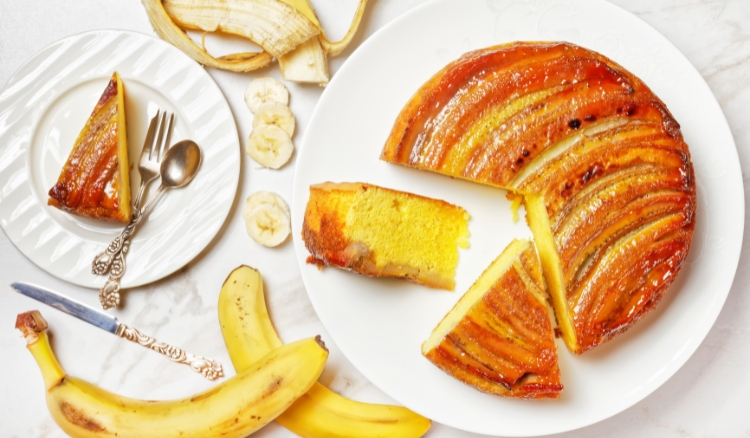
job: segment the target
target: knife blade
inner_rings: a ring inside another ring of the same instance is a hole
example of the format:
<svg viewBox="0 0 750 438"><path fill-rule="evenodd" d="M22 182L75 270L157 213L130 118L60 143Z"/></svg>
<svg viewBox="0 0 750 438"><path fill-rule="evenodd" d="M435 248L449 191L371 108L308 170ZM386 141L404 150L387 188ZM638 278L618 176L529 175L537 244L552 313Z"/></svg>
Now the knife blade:
<svg viewBox="0 0 750 438"><path fill-rule="evenodd" d="M185 364L208 379L213 380L223 376L222 366L214 360L191 354L165 343L160 342L153 338L143 334L137 330L120 322L114 317L104 312L56 292L39 286L21 282L15 282L10 285L16 292L48 305L97 327L157 352L176 362Z"/></svg>
<svg viewBox="0 0 750 438"><path fill-rule="evenodd" d="M42 288L34 285L18 282L14 282L10 286L21 294L36 300L111 333L116 334L120 324L117 319L104 312L53 291Z"/></svg>

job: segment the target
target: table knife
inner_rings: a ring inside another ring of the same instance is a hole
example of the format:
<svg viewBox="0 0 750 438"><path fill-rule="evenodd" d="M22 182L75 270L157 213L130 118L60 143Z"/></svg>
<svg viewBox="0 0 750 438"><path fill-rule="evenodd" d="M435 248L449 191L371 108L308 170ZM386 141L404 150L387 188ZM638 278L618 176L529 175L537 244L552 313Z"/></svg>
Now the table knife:
<svg viewBox="0 0 750 438"><path fill-rule="evenodd" d="M143 334L134 328L127 326L108 314L53 291L37 286L20 282L15 282L10 285L14 290L20 293L75 317L104 330L148 348L161 354L178 363L186 364L209 380L214 380L223 376L222 365L214 360L188 353L183 350L161 342L149 336Z"/></svg>

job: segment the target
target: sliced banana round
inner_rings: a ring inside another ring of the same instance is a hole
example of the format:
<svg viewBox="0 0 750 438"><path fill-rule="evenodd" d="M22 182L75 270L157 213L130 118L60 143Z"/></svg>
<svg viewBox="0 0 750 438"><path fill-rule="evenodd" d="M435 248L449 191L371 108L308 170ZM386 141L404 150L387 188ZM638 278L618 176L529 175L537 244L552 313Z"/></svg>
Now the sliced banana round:
<svg viewBox="0 0 750 438"><path fill-rule="evenodd" d="M290 211L288 205L282 197L274 192L264 191L259 191L254 193L246 199L243 209L242 216L246 219L250 216L254 208L263 205L268 205L277 207L284 211L286 215L290 215Z"/></svg>
<svg viewBox="0 0 750 438"><path fill-rule="evenodd" d="M252 113L256 113L260 106L269 102L276 102L287 106L289 102L289 95L288 91L284 85L276 79L269 77L263 77L251 81L245 91L244 99L248 107Z"/></svg>
<svg viewBox="0 0 750 438"><path fill-rule="evenodd" d="M288 133L276 125L259 125L253 129L249 136L246 146L246 151L250 157L263 166L274 169L278 169L284 165L290 158L294 150L294 146Z"/></svg>
<svg viewBox="0 0 750 438"><path fill-rule="evenodd" d="M248 197L243 208L243 217L245 220L246 228L249 236L258 243L267 247L273 247L277 246L286 240L291 231L290 213L287 203L278 195L271 192L257 192L249 197Z"/></svg>
<svg viewBox="0 0 750 438"><path fill-rule="evenodd" d="M291 111L287 105L282 104L275 102L269 102L261 105L255 113L252 126L255 128L261 125L276 125L285 131L292 138L295 128L295 120Z"/></svg>

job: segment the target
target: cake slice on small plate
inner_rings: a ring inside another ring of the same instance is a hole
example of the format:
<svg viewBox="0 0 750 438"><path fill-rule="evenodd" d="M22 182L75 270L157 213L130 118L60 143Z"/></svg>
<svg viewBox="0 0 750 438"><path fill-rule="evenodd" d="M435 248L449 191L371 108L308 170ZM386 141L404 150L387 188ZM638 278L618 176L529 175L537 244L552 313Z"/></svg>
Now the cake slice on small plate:
<svg viewBox="0 0 750 438"><path fill-rule="evenodd" d="M469 214L462 208L441 200L434 199L364 183L329 183L311 185L305 214L302 235L306 246L311 255L307 262L342 268L370 276L404 278L426 286L451 290L456 286L454 278L459 255L457 247L468 248L468 226Z"/></svg>
<svg viewBox="0 0 750 438"><path fill-rule="evenodd" d="M537 254L533 244L526 240L514 240L483 273L433 331L430 337L422 346L423 355L447 374L481 391L507 397L536 399L545 398L558 398L563 388L560 379L556 349L545 287Z"/></svg>
<svg viewBox="0 0 750 438"><path fill-rule="evenodd" d="M48 204L69 213L98 220L127 223L131 218L129 169L124 100L124 87L119 75L115 72L79 135L55 185L49 191Z"/></svg>

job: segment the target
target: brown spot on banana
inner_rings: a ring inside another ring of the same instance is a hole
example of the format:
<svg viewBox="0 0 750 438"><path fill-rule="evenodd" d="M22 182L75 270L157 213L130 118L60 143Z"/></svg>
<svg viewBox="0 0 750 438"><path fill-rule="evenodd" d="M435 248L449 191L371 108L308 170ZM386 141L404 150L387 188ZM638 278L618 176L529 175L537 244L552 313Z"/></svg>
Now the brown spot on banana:
<svg viewBox="0 0 750 438"><path fill-rule="evenodd" d="M262 399L264 399L268 397L277 391L281 385L281 384L284 380L283 376L278 376L271 382L264 392L261 398Z"/></svg>
<svg viewBox="0 0 750 438"><path fill-rule="evenodd" d="M59 406L61 412L69 422L86 430L94 432L102 432L107 430L105 428L93 419L89 417L81 410L67 402L62 401Z"/></svg>

